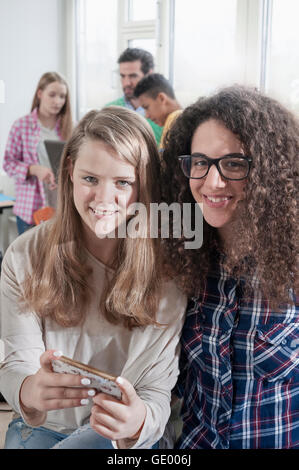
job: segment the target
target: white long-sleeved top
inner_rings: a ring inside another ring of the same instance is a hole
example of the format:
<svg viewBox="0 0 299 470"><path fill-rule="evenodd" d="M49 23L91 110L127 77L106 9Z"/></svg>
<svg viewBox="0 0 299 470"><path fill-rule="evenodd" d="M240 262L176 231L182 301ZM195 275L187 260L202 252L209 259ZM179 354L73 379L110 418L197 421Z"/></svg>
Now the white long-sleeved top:
<svg viewBox="0 0 299 470"><path fill-rule="evenodd" d="M109 323L99 311L99 303L107 268L86 250L86 261L93 269L90 281L93 287L94 295L83 324L79 326L64 328L48 317L42 319L33 312L24 310L19 303L25 273L31 271L31 253L37 249L37 241L44 236L48 223L44 223L20 236L10 245L3 260L1 278L1 336L4 342L5 350L4 360L0 367L0 391L18 415L27 420L20 406L19 394L22 383L26 377L36 373L40 367L39 358L44 351L50 349L61 350L67 356L116 376L123 376L133 384L137 393L145 404L147 413L143 429L137 441L126 439L113 444L117 447L126 448L150 448L162 435L170 413L170 400L171 390L176 383L178 372L179 338L185 315L186 299L173 282L165 283L157 314L157 320L168 327L148 326L129 330L120 325ZM37 424L59 432L68 434L89 421L91 405L48 412L44 422Z"/></svg>

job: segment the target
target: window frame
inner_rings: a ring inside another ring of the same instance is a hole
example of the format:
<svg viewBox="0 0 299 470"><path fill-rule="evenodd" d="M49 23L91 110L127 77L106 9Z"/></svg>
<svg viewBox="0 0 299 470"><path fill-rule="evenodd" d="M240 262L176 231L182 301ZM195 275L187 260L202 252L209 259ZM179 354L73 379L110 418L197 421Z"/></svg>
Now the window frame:
<svg viewBox="0 0 299 470"><path fill-rule="evenodd" d="M241 82L245 85L255 86L263 92L267 92L267 83L269 79L269 62L271 39L272 8L273 0L238 0L237 7L237 25L236 38L238 59L243 70ZM155 71L164 75L173 84L175 67L174 60L175 38L175 20L176 0L157 0L157 14L155 19L146 21L136 21L128 20L128 12L129 0L118 0L117 15L118 34L117 41L117 52L119 56L128 45L129 41L139 39L152 39L156 40ZM80 26L80 17L83 13L79 9L80 0L66 0L66 8L66 53L67 62L66 67L76 118L80 117L80 109L85 109L79 90L85 86L80 75L80 55L84 46L84 33ZM117 58L116 56L115 67L112 71L113 79L117 93L122 94L120 80L115 80L118 71Z"/></svg>
<svg viewBox="0 0 299 470"><path fill-rule="evenodd" d="M119 0L118 17L118 28L119 32L118 47L119 56L128 46L129 41L136 39L154 39L156 42L155 65L155 71L163 74L168 78L170 74L170 70L169 66L170 62L170 42L169 38L171 33L171 24L172 18L170 14L172 7L173 9L174 0L157 0L156 2L157 14L155 19L146 21L133 21L128 19L129 0Z"/></svg>

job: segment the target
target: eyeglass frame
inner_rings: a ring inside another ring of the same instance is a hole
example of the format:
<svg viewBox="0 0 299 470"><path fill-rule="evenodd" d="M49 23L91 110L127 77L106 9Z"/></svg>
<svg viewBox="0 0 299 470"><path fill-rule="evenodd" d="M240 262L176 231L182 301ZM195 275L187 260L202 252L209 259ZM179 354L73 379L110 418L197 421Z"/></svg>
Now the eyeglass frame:
<svg viewBox="0 0 299 470"><path fill-rule="evenodd" d="M211 166L215 165L221 177L227 180L234 181L242 181L248 177L253 159L245 155L238 153L233 153L222 156L218 158L211 158L206 155L202 153L197 153L189 155L182 155L177 157L182 165L183 160L187 158L198 157L202 157L207 161L208 165L207 171L205 175L200 177L195 177L187 176L184 172L181 164L181 167L183 174L189 179L201 179L207 176ZM232 158L237 158L237 157L247 161L248 163L248 170L246 176L239 178L229 178L223 175L219 165L219 162L222 160Z"/></svg>

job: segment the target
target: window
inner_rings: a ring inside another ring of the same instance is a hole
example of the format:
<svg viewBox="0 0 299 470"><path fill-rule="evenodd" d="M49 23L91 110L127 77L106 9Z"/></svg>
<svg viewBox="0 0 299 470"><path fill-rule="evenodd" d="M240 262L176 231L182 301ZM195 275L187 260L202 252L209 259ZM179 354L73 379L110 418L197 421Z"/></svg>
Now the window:
<svg viewBox="0 0 299 470"><path fill-rule="evenodd" d="M76 7L76 18L77 22L76 27L77 44L76 48L77 58L77 87L78 119L82 117L88 110L100 108L117 97L118 78L115 73L117 57L118 53L117 48L117 0L81 0L77 0Z"/></svg>
<svg viewBox="0 0 299 470"><path fill-rule="evenodd" d="M259 87L288 105L295 111L299 112L299 80L298 63L299 35L298 30L299 0L116 0L74 0L77 6L77 40L75 49L77 54L77 99L80 117L91 108L100 107L122 95L117 60L121 52L128 47L144 48L153 54L155 61L155 71L161 73L170 79L179 101L183 107L193 102L200 96L208 94L220 87L237 83Z"/></svg>
<svg viewBox="0 0 299 470"><path fill-rule="evenodd" d="M274 96L295 112L299 113L299 32L298 28L299 8L299 4L298 0L273 0L269 13L271 26L270 32L268 58L268 66L266 70L266 90L270 95Z"/></svg>
<svg viewBox="0 0 299 470"><path fill-rule="evenodd" d="M88 110L102 107L109 102L118 98L122 93L119 77L117 60L121 52L128 47L144 48L153 54L157 71L168 74L168 40L165 36L168 32L168 4L174 0L108 0L74 0L76 7L76 44L74 48L76 52L76 62L77 118L82 117ZM163 14L163 31L161 34L161 18Z"/></svg>
<svg viewBox="0 0 299 470"><path fill-rule="evenodd" d="M138 47L143 48L152 53L155 61L155 71L164 74L168 79L171 73L169 52L170 50L170 29L172 18L171 14L172 6L175 0L119 0L118 6L119 10L118 14L119 18L119 43L118 41L119 54L128 47Z"/></svg>
<svg viewBox="0 0 299 470"><path fill-rule="evenodd" d="M178 99L184 107L198 97L209 93L217 87L235 82L239 82L243 79L244 69L240 64L240 41L244 42L244 38L240 36L238 28L238 0L209 0L188 0L188 9L186 9L186 0L175 0L174 45L174 86Z"/></svg>
<svg viewBox="0 0 299 470"><path fill-rule="evenodd" d="M157 1L155 0L148 0L145 2L138 0L129 0L127 3L127 15L128 21L137 21L154 20L156 19Z"/></svg>
<svg viewBox="0 0 299 470"><path fill-rule="evenodd" d="M156 26L156 20L158 9L157 0L147 0L146 2L138 0L121 0L119 3L119 54L128 47L138 47L143 48L152 53L155 59L157 57Z"/></svg>

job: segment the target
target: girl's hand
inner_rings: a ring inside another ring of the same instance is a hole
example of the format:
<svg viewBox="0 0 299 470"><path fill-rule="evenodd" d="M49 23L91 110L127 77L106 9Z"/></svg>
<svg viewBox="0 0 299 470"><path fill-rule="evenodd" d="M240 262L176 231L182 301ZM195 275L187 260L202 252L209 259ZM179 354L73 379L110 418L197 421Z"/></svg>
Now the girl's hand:
<svg viewBox="0 0 299 470"><path fill-rule="evenodd" d="M131 383L122 377L118 377L117 383L122 392L122 402L109 395L102 393L96 395L93 399L95 404L92 408L90 422L92 428L104 437L113 440L117 440L127 438L138 439L143 426L146 415L146 408L143 402L136 393L134 388Z"/></svg>
<svg viewBox="0 0 299 470"><path fill-rule="evenodd" d="M35 176L41 181L49 185L49 189L51 190L56 189L57 185L55 181L55 177L54 174L51 169L41 165L31 165L29 168L29 175L34 176Z"/></svg>
<svg viewBox="0 0 299 470"><path fill-rule="evenodd" d="M46 412L50 410L55 410L80 406L87 404L86 398L95 394L95 391L83 387L84 383L80 382L84 377L80 375L55 373L52 369L51 361L58 358L60 354L54 355L55 350L48 350L43 353L40 358L41 368L34 375L26 377L22 384L20 391L20 400L22 408L26 414L32 414L37 412ZM89 379L85 378L85 386Z"/></svg>

